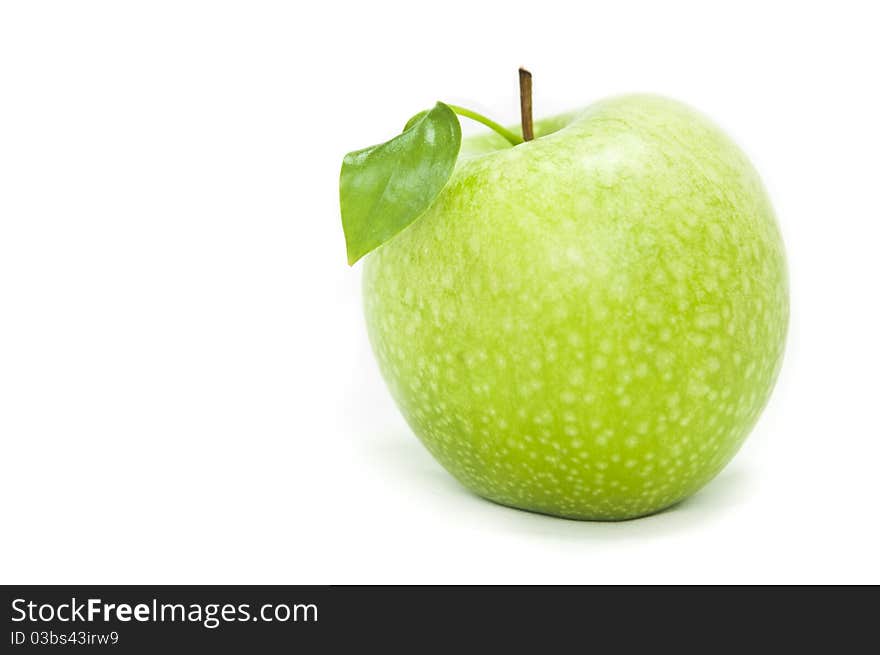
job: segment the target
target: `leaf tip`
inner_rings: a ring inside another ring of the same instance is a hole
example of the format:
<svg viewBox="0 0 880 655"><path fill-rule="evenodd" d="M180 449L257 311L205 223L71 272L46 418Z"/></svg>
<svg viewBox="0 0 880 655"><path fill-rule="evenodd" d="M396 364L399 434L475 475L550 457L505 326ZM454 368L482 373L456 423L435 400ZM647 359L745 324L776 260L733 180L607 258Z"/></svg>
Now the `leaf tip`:
<svg viewBox="0 0 880 655"><path fill-rule="evenodd" d="M355 239L344 226L345 239L346 245L346 259L349 267L351 267L364 256L366 252L358 248Z"/></svg>

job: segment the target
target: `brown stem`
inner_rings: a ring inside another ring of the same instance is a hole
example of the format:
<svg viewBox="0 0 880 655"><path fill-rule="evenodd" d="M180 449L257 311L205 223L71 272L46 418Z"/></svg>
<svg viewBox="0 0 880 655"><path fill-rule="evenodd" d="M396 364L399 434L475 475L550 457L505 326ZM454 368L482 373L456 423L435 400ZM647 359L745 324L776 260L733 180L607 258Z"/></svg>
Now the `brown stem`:
<svg viewBox="0 0 880 655"><path fill-rule="evenodd" d="M521 120L522 132L524 141L529 141L534 138L533 127L532 104L532 76L530 72L524 68L520 67L519 72L520 99L521 107Z"/></svg>

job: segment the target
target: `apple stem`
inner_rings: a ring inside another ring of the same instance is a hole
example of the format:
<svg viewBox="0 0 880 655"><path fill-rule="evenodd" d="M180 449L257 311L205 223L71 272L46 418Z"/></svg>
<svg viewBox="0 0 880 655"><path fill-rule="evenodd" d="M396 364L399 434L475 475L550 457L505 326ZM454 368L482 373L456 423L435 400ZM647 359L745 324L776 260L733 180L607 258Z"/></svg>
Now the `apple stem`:
<svg viewBox="0 0 880 655"><path fill-rule="evenodd" d="M532 76L530 72L524 68L520 66L519 73L521 120L522 132L524 141L534 140L532 108Z"/></svg>

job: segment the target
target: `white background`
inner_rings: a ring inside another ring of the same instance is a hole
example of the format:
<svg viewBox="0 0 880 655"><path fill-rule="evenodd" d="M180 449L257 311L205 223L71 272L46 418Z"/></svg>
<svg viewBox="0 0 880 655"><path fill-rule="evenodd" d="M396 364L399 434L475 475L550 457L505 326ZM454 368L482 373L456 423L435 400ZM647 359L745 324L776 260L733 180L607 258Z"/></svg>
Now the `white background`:
<svg viewBox="0 0 880 655"><path fill-rule="evenodd" d="M0 9L0 583L713 582L880 582L878 519L880 272L880 151L877 18L870 3L779 3L533 2L496 4L447 0L441 3L5 2ZM771 191L791 259L792 319L786 361L772 401L742 452L709 487L671 512L624 524L577 523L501 508L467 494L434 462L409 432L386 393L368 348L360 308L359 269L346 266L337 197L338 169L344 152L390 138L412 114L440 99L470 106L505 122L517 122L516 68L523 63L534 72L536 116L549 115L625 91L657 92L687 101L715 118L749 152Z"/></svg>

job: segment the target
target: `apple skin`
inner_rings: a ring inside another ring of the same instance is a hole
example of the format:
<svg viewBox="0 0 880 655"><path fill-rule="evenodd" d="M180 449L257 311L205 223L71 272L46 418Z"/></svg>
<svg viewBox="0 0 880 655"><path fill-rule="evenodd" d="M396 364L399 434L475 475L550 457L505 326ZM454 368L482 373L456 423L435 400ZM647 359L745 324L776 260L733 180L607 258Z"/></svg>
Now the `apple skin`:
<svg viewBox="0 0 880 655"><path fill-rule="evenodd" d="M621 520L655 513L691 495L713 478L739 449L765 405L781 365L789 312L787 273L783 245L773 211L757 173L740 149L705 117L681 103L657 96L635 95L606 99L582 111L537 123L537 139L512 148L493 133L467 141L453 176L429 212L367 258L363 277L365 313L369 336L383 375L405 419L432 455L459 481L476 494L504 505L574 519Z"/></svg>

